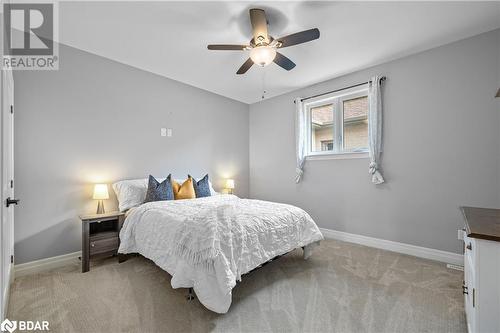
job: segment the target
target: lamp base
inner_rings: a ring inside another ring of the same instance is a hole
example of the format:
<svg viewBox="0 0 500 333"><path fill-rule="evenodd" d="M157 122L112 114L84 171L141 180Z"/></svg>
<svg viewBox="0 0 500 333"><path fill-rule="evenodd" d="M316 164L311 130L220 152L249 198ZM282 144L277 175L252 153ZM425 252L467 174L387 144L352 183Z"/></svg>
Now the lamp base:
<svg viewBox="0 0 500 333"><path fill-rule="evenodd" d="M105 212L103 201L104 200L98 200L98 204L96 214L104 214Z"/></svg>

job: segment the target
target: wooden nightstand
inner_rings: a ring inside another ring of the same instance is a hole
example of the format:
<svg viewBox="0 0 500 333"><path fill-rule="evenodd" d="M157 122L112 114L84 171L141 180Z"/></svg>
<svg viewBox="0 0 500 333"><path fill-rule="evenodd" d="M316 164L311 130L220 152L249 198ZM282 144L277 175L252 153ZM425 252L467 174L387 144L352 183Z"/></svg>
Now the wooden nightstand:
<svg viewBox="0 0 500 333"><path fill-rule="evenodd" d="M81 215L80 218L82 222L82 272L89 271L90 258L103 257L111 255L116 255L120 244L119 233L125 219L125 214L121 212L112 212L103 214Z"/></svg>

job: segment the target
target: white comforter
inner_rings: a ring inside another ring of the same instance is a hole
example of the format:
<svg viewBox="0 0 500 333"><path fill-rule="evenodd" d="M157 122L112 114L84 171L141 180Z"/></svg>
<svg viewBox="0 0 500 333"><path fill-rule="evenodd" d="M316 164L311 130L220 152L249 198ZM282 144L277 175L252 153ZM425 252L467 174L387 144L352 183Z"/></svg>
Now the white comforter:
<svg viewBox="0 0 500 333"><path fill-rule="evenodd" d="M120 234L120 253L138 253L150 259L173 276L171 282L173 288L193 288L200 302L210 310L220 313L226 313L231 303L231 290L242 275L271 259L299 247L306 247L306 252L309 256L311 248L324 238L309 214L298 207L258 200L241 199L232 195L217 195L211 197L186 200L150 202L135 208L128 214ZM212 250L208 256L193 257L199 243ZM178 248L186 248L191 251L181 252Z"/></svg>

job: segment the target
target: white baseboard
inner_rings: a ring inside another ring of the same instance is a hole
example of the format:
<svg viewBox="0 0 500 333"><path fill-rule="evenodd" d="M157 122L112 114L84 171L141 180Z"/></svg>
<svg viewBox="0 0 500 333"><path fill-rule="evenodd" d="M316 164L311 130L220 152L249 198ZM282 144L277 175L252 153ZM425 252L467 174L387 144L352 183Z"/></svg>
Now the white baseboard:
<svg viewBox="0 0 500 333"><path fill-rule="evenodd" d="M53 257L43 259L21 264L15 266L14 272L16 277L37 273L64 266L70 264L78 262L78 259L81 255L81 251L77 251L79 252L75 252Z"/></svg>
<svg viewBox="0 0 500 333"><path fill-rule="evenodd" d="M437 261L455 265L463 266L463 255L450 252L433 249L397 242L381 239L355 234L348 233L324 228L320 228L325 238L329 238L344 241L381 249L413 256Z"/></svg>
<svg viewBox="0 0 500 333"><path fill-rule="evenodd" d="M8 270L8 275L9 279L8 280L8 284L5 289L5 292L3 296L3 311L1 319L2 321L5 319L8 312L10 293L11 284L13 283L14 279L14 265L10 264Z"/></svg>

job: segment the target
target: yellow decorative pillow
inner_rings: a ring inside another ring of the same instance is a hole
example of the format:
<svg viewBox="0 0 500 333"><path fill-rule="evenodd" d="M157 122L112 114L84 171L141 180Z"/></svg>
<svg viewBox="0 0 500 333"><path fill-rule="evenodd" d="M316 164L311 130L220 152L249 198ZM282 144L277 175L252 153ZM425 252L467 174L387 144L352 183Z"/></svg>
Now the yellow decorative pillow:
<svg viewBox="0 0 500 333"><path fill-rule="evenodd" d="M180 184L173 180L172 181L172 187L174 195L175 200L186 199L192 199L196 198L195 190L194 189L193 184L193 180L190 176L189 178L180 185Z"/></svg>

